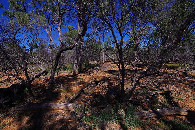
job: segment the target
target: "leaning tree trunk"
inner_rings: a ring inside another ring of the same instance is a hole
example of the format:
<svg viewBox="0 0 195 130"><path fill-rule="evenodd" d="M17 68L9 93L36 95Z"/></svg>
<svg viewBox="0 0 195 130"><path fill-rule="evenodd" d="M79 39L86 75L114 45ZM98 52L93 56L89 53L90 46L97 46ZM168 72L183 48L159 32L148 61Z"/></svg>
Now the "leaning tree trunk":
<svg viewBox="0 0 195 130"><path fill-rule="evenodd" d="M57 53L54 60L54 64L52 68L50 79L50 83L51 85L54 84L55 80L55 73L60 59L61 55L64 51L71 50L76 46L74 45L67 47L64 46L60 47L60 48Z"/></svg>
<svg viewBox="0 0 195 130"><path fill-rule="evenodd" d="M134 58L134 61L136 65L139 61L139 57L138 52L139 50L140 40L139 36L135 36L135 40L134 38L135 42L134 53L135 60Z"/></svg>

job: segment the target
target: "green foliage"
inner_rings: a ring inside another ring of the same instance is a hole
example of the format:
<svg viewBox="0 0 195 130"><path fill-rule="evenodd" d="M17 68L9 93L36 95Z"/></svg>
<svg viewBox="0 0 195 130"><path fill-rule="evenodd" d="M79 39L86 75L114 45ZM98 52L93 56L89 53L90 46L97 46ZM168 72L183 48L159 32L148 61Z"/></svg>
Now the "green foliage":
<svg viewBox="0 0 195 130"><path fill-rule="evenodd" d="M176 118L173 120L163 120L159 121L164 124L163 125L167 128L166 129L170 130L174 129L181 130L192 130L192 129L189 124L183 121L180 120L182 119Z"/></svg>
<svg viewBox="0 0 195 130"><path fill-rule="evenodd" d="M109 106L106 108L104 110L93 113L92 114L88 116L84 116L82 119L85 123L89 124L89 125L97 127L99 123L104 122L108 122L115 123L113 122L117 123L122 120L127 128L135 128L140 126L141 125L141 121L140 120L136 118L135 113L136 111L133 106L129 105L126 110L122 109L121 105L120 104L116 104L116 106L112 107L113 106Z"/></svg>
<svg viewBox="0 0 195 130"><path fill-rule="evenodd" d="M74 40L75 40L78 34L78 29L75 29L75 27L70 25L67 25L68 30L69 31L63 34L64 38L64 39L66 42L67 43L71 45L72 44L74 44Z"/></svg>
<svg viewBox="0 0 195 130"><path fill-rule="evenodd" d="M41 68L37 67L38 68L34 68L29 71L33 72L37 72L35 73L40 72L43 70ZM31 64L32 63L34 62L30 60Z"/></svg>
<svg viewBox="0 0 195 130"><path fill-rule="evenodd" d="M28 26L31 19L30 16L30 14L28 13L23 12L25 13L22 12L17 12L16 11L15 16L18 22L21 26Z"/></svg>
<svg viewBox="0 0 195 130"><path fill-rule="evenodd" d="M177 97L178 100L183 100L181 101L185 100L187 100L180 97Z"/></svg>
<svg viewBox="0 0 195 130"><path fill-rule="evenodd" d="M83 50L87 52L88 53L85 53L84 57L86 57L84 62L88 63L85 65L89 65L89 61L98 61L100 60L100 56L102 49L101 43L100 41L95 39L92 35L93 34L87 34L89 35L85 41L84 40L85 45Z"/></svg>
<svg viewBox="0 0 195 130"><path fill-rule="evenodd" d="M66 102L66 99L64 97L61 102L64 103Z"/></svg>
<svg viewBox="0 0 195 130"><path fill-rule="evenodd" d="M1 2L0 4L0 8L3 8L3 4Z"/></svg>
<svg viewBox="0 0 195 130"><path fill-rule="evenodd" d="M46 69L47 73L48 72L51 70L48 66Z"/></svg>
<svg viewBox="0 0 195 130"><path fill-rule="evenodd" d="M178 130L192 130L192 128L188 125L180 123L176 123L177 126L178 124Z"/></svg>
<svg viewBox="0 0 195 130"><path fill-rule="evenodd" d="M65 64L63 68L63 70L69 71L72 72L73 70L73 64L69 63L70 64Z"/></svg>
<svg viewBox="0 0 195 130"><path fill-rule="evenodd" d="M165 64L164 66L169 69L174 69L181 68L185 68L189 67L189 64L181 64L169 63L170 64Z"/></svg>
<svg viewBox="0 0 195 130"><path fill-rule="evenodd" d="M0 130L2 129L3 130L3 128L7 126L8 123L2 123L0 126Z"/></svg>
<svg viewBox="0 0 195 130"><path fill-rule="evenodd" d="M127 108L124 121L127 128L134 128L138 127L143 123L138 119L136 118L135 113L136 111L134 107L130 105L128 106L127 107Z"/></svg>
<svg viewBox="0 0 195 130"><path fill-rule="evenodd" d="M4 15L6 15L11 18L15 18L15 19L19 25L23 27L27 27L28 28L30 26L32 18L31 17L31 13L29 13L27 9L28 9L28 5L26 1L22 0L14 1L16 0L9 0L9 4L10 2L9 6L11 10L6 10L4 13Z"/></svg>
<svg viewBox="0 0 195 130"><path fill-rule="evenodd" d="M100 123L104 121L109 122L117 122L119 118L118 114L115 112L111 106L109 106L106 110L108 111L99 111L92 114L88 116L84 116L82 119L84 122L93 126L96 126Z"/></svg>
<svg viewBox="0 0 195 130"><path fill-rule="evenodd" d="M27 94L29 90L27 89L29 88L25 88L24 90L24 94Z"/></svg>
<svg viewBox="0 0 195 130"><path fill-rule="evenodd" d="M166 66L165 64L166 68L171 69L175 69L181 66L178 64L166 64Z"/></svg>

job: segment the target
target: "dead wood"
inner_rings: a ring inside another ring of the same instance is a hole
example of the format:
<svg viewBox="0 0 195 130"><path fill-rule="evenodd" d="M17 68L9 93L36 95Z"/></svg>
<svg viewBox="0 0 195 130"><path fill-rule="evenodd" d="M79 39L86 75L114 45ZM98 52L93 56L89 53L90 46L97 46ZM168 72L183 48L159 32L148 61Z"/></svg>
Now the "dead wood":
<svg viewBox="0 0 195 130"><path fill-rule="evenodd" d="M90 87L94 85L94 83L89 83L88 82L87 87L82 88L82 89L75 94L74 94L72 98L68 100L70 101L67 102L72 103L77 99L79 98L77 97L80 97L82 93L85 93L85 90L89 89Z"/></svg>
<svg viewBox="0 0 195 130"><path fill-rule="evenodd" d="M171 107L173 108L169 108L157 109L156 111L152 110L154 111L147 111L137 112L136 115L138 118L147 118L163 116L178 115L184 116L188 115L188 114L187 110L186 110L182 108L176 107Z"/></svg>
<svg viewBox="0 0 195 130"><path fill-rule="evenodd" d="M30 103L25 106L17 109L15 110L19 111L23 111L38 110L63 110L70 111L74 111L74 109L76 105L71 103Z"/></svg>
<svg viewBox="0 0 195 130"><path fill-rule="evenodd" d="M86 88L83 88L75 94L73 96L69 101L69 103L71 103L75 101L83 92L84 94L84 89Z"/></svg>

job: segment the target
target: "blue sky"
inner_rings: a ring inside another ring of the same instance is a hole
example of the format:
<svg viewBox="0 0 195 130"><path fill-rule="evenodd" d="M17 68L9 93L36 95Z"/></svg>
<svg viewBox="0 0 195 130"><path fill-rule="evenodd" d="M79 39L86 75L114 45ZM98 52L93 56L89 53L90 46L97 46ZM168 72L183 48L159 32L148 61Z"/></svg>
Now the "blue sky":
<svg viewBox="0 0 195 130"><path fill-rule="evenodd" d="M57 31L52 31L52 34L54 38L53 37L54 42L58 44L59 43L58 36L58 31L56 30ZM1 5L2 3L3 5L6 9L9 9L9 4L8 0L3 0L1 2L0 0ZM77 25L78 27L77 23L77 20L73 20L75 21L72 21L68 23L65 24L73 26L76 28L78 28ZM47 34L44 29L41 31L40 37L48 39ZM5 15L4 17L2 13L5 11L1 8L0 9L0 18L5 18ZM87 32L88 33L90 33L92 30L89 26ZM62 31L65 32L69 30L66 28L64 29L63 27ZM109 31L107 34L108 35L110 35ZM119 39L120 39L120 37L116 37ZM23 36L21 35L20 35L21 37ZM126 40L128 39L126 38L125 38ZM85 38L86 40L86 37Z"/></svg>
<svg viewBox="0 0 195 130"><path fill-rule="evenodd" d="M9 7L9 2L7 0L3 0L1 2L0 0L1 5L2 3L3 5L7 10ZM3 11L4 10L0 8L0 15L2 15Z"/></svg>
<svg viewBox="0 0 195 130"><path fill-rule="evenodd" d="M52 31L52 33L53 39L56 44L59 44L58 36L57 33L58 35L57 29L56 31ZM43 28L40 32L39 36L40 38L44 38L44 39L48 40L48 37L46 32ZM9 4L8 0L4 0L0 1L0 2L6 10L8 9L9 11ZM3 19L6 17L4 16L3 15L4 9L0 8L0 18ZM18 33L17 38L19 38L23 39L24 35L20 34L19 35ZM27 43L27 40L24 40L25 43ZM57 35L57 39L56 37Z"/></svg>
<svg viewBox="0 0 195 130"><path fill-rule="evenodd" d="M58 35L58 31L56 30L54 31L52 31L52 36L54 41L58 46L59 44L59 39L58 41L59 36ZM43 29L42 29L40 34L39 37L42 38L46 39L48 42L48 37L46 31ZM5 8L8 9L9 9L9 4L8 0L2 0L0 3L2 3ZM75 21L71 21L70 23L65 23L68 25L75 26L73 27L77 28L77 20L73 20ZM118 40L120 40L120 37L118 32L116 30L115 32ZM2 16L3 10L4 9L0 9L0 14L1 18L4 18L3 14ZM62 33L69 31L68 30L67 28L63 28L62 31ZM22 39L23 39L24 35L20 34L18 34L18 37ZM89 27L87 31L87 33L93 32L91 31L93 30ZM111 34L108 30L108 33L105 35L107 36L111 36ZM125 36L127 37L124 37L124 41L127 41L129 37ZM27 43L27 39L26 41L25 39L23 43ZM86 38L87 37L83 38L86 39ZM106 36L105 38L106 41Z"/></svg>
<svg viewBox="0 0 195 130"><path fill-rule="evenodd" d="M58 37L58 32L59 31L56 30L52 31L52 36L54 41L58 46L59 44L59 39L58 41L59 35ZM45 30L43 28L40 32L40 33L39 37L43 38L47 40L49 39ZM8 9L9 11L9 4L8 0L4 0L0 1L0 2L6 10ZM70 22L65 24L73 26L76 28L77 28L77 22L75 19L73 22L73 20ZM0 8L0 18L3 19L6 17L4 16L3 15L4 9ZM66 32L69 30L66 28L62 28L62 33ZM24 36L22 34L18 34L18 35L17 37L22 39ZM92 29L88 28L87 33L89 33L92 31L90 30ZM24 41L26 43L27 41L28 40ZM86 40L86 37L85 38Z"/></svg>

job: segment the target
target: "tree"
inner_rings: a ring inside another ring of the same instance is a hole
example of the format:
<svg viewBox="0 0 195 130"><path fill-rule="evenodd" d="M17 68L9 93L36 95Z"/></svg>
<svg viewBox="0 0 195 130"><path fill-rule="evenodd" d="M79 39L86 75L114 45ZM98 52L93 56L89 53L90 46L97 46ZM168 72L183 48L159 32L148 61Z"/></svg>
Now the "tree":
<svg viewBox="0 0 195 130"><path fill-rule="evenodd" d="M30 78L27 71L27 67L28 63L27 58L28 60L28 55L25 51L25 49L20 46L20 43L22 39L17 39L16 37L19 32L23 29L24 31L29 29L26 27L30 26L30 15L27 13L26 4L24 1L14 1L10 0L10 6L11 10L6 10L4 14L7 15L10 19L10 23L9 21L8 28L6 28L11 30L9 37L10 36L12 36L8 38L6 42L7 42L7 46L6 44L5 46L9 47L5 49L12 49L13 53L19 53L15 55L19 57L15 59L10 55L7 54L11 51L5 50L3 51L8 51L4 53L9 57L8 60L14 60L9 62L15 62L17 63L15 64L12 63L12 67L14 67L16 72L19 73L16 71L17 65L21 68L19 69L23 69L24 72L28 83L30 83ZM17 77L19 78L18 75ZM12 48L9 48L10 47Z"/></svg>
<svg viewBox="0 0 195 130"><path fill-rule="evenodd" d="M89 63L89 61L100 61L100 55L102 48L100 40L98 40L93 36L93 32L88 34L87 35L87 39L84 41L85 45L83 48L84 52L88 52L86 53L84 53L84 58L85 56L84 62L86 68Z"/></svg>
<svg viewBox="0 0 195 130"><path fill-rule="evenodd" d="M82 49L84 37L86 33L88 26L87 26L89 22L92 12L93 6L93 0L88 1L84 0L75 0L73 4L72 5L72 6L75 10L77 15L78 25L78 34L76 40L77 45L76 48L76 55L73 69L73 73L74 75L80 73L82 70ZM76 6L73 5L75 4Z"/></svg>
<svg viewBox="0 0 195 130"><path fill-rule="evenodd" d="M113 41L112 41L116 46L117 50L118 66L121 77L120 83L121 85L121 95L124 95L124 88L125 72L124 59L123 55L124 38L126 34L125 33L125 26L128 24L127 19L128 21L129 11L128 4L123 1L112 1L106 0L108 1L102 1L98 3L98 16L108 27L111 32L113 39ZM120 38L120 40L117 39L117 34L118 34ZM117 30L117 33L116 32Z"/></svg>
<svg viewBox="0 0 195 130"><path fill-rule="evenodd" d="M62 35L62 25L65 25L64 17L65 17L67 13L71 10L70 6L68 4L69 1L62 1L57 0L53 1L35 1L32 3L35 9L34 13L35 12L36 12L34 15L36 19L40 22L40 26L42 26L45 30L47 33L49 37L49 43L51 46L51 41L54 43L55 47L57 50L52 67L50 79L50 84L53 84L55 79L55 73L62 53L65 51L73 49L75 47L75 43L71 45L65 41L63 41ZM55 30L55 28L57 28L59 39L59 43L60 43L58 47L57 45L54 41L51 35L52 30L56 31Z"/></svg>
<svg viewBox="0 0 195 130"><path fill-rule="evenodd" d="M4 30L2 33L2 38L1 40L2 44L1 51L3 52L2 59L1 59L3 63L8 63L3 65L3 69L6 71L10 71L14 70L16 74L12 73L17 79L21 81L21 86L26 86L32 95L31 87L31 84L34 79L41 76L42 74L46 73L45 69L43 72L36 75L36 73L31 73L30 75L29 68L29 64L31 65L35 65L37 61L36 60L33 53L34 40L36 39L36 33L32 31L34 31L36 27L36 25L35 27L31 18L31 14L29 12L28 14L27 6L28 4L24 1L14 1L10 0L10 10L5 10L4 14L8 17L7 22L6 20L7 24L1 24L2 30ZM25 76L25 80L19 76L20 71L21 73L23 71ZM22 87L23 91L26 88Z"/></svg>
<svg viewBox="0 0 195 130"><path fill-rule="evenodd" d="M169 0L166 4L161 3L160 2L156 8L158 7L158 8L155 14L155 19L150 20L156 29L153 31L152 35L153 43L154 43L158 44L160 49L160 53L157 54L157 60L155 64L157 64L157 68L161 67L163 63L166 63L170 61L170 58L179 46L181 42L185 39L186 34L189 33L190 25L192 25L192 23L194 23L195 10L194 5L195 5L194 1L183 1L179 0L177 1L173 1Z"/></svg>
<svg viewBox="0 0 195 130"><path fill-rule="evenodd" d="M150 2L146 0L132 0L128 1L128 3L130 5L129 9L130 13L129 18L129 24L125 27L128 28L127 34L129 37L129 41L128 39L129 44L133 44L134 57L135 65L139 60L140 62L139 56L138 54L141 42L143 43L145 39L147 39L148 36L150 31L151 31L152 27L149 22L151 21L149 20L153 17L152 12L152 7L150 7Z"/></svg>

